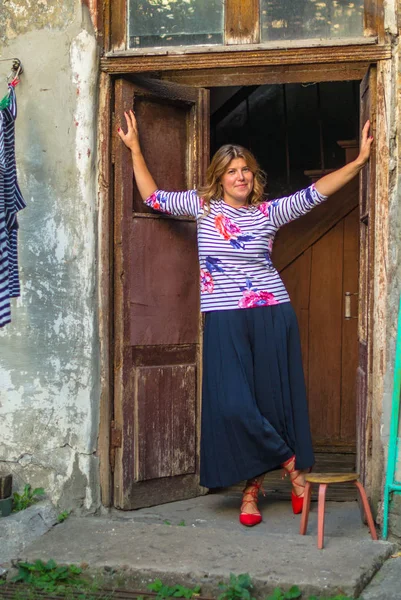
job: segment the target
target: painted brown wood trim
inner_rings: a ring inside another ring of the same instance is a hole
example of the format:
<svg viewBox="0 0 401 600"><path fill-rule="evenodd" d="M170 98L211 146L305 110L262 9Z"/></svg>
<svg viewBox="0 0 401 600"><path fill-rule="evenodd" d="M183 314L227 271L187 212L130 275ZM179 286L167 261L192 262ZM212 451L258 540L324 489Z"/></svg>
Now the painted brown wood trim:
<svg viewBox="0 0 401 600"><path fill-rule="evenodd" d="M281 65L261 67L249 67L222 69L203 69L191 71L167 71L155 75L169 81L199 87L249 86L272 84L316 82L361 80L366 72L370 62L355 63L311 65L291 65L282 67Z"/></svg>
<svg viewBox="0 0 401 600"><path fill-rule="evenodd" d="M378 36L379 41L383 41L385 33L384 26L384 7L383 0L365 0L364 5L364 33L368 36Z"/></svg>
<svg viewBox="0 0 401 600"><path fill-rule="evenodd" d="M389 241L389 231L392 215L390 208L390 191L395 173L391 168L392 154L391 150L392 128L388 119L388 87L391 80L392 67L391 63L383 63L378 65L377 80L377 111L376 134L376 156L380 158L380 168L376 168L376 185L374 230L375 254L374 259L375 263L374 272L375 284L372 331L372 369L371 378L372 384L371 453L372 457L369 465L370 479L370 496L374 510L379 506L383 492L383 475L385 468L385 457L383 451L383 442L381 429L383 410L383 404L384 384L388 359L389 320L388 315L388 296L392 283L392 269L388 267L391 262Z"/></svg>
<svg viewBox="0 0 401 600"><path fill-rule="evenodd" d="M225 5L225 42L227 45L240 44L247 44L258 43L260 38L259 13L259 0L226 0Z"/></svg>
<svg viewBox="0 0 401 600"><path fill-rule="evenodd" d="M284 66L288 65L325 64L352 62L376 62L380 60L391 59L391 46L387 44L361 46L357 45L325 47L300 48L284 50L255 50L231 52L215 52L207 54L136 56L130 55L115 57L102 57L101 62L101 70L114 75L118 74L174 70L191 70L209 68L235 68L257 66Z"/></svg>
<svg viewBox="0 0 401 600"><path fill-rule="evenodd" d="M357 468L361 475L361 480L366 486L369 492L371 487L370 474L372 459L372 407L373 403L372 390L373 383L372 378L373 363L374 327L373 313L375 303L374 288L377 283L375 279L375 263L377 259L375 253L376 168L376 156L386 156L386 147L377 147L377 141L372 147L371 157L369 162L360 173L360 242L359 281L359 314L358 327L359 349L359 361L357 381ZM361 130L366 119L370 118L372 135L377 139L376 132L377 104L378 100L377 87L377 67L372 65L361 84L360 95L361 108L360 121Z"/></svg>
<svg viewBox="0 0 401 600"><path fill-rule="evenodd" d="M197 151L200 155L198 162L198 182L205 181L207 169L209 164L210 156L210 90L201 88L199 91L199 98L200 98L198 115L199 123L199 132L202 137ZM197 393L199 398L202 399L203 365L203 339L204 313L199 312L199 343L197 347ZM202 401L197 403L197 413L196 417L197 427L197 456L200 456L201 430L201 421ZM199 494L207 494L207 488L199 486Z"/></svg>
<svg viewBox="0 0 401 600"><path fill-rule="evenodd" d="M189 222L196 222L194 217L179 216L175 216L164 214L158 213L155 211L151 213L147 213L133 212L132 215L132 219L154 219L161 220L159 219L169 220Z"/></svg>
<svg viewBox="0 0 401 600"><path fill-rule="evenodd" d="M198 91L189 86L178 86L175 84L156 79L152 79L146 76L133 74L132 76L128 78L131 82L135 84L135 95L137 96L152 97L157 96L165 99L174 101L178 105L194 105L198 99Z"/></svg>
<svg viewBox="0 0 401 600"><path fill-rule="evenodd" d="M142 481L140 487L136 487L134 480L127 492L127 499L132 509L136 509L160 504L160 487L156 478L155 480ZM198 496L200 491L199 484L192 474L165 478L165 489L170 501L177 501ZM117 504L116 508L124 508L123 504Z"/></svg>
<svg viewBox="0 0 401 600"><path fill-rule="evenodd" d="M111 191L112 185L110 119L112 96L111 78L102 73L100 77L98 136L99 175L98 182L99 217L99 280L98 291L99 313L100 372L100 404L98 449L100 464L100 479L101 501L104 506L112 506L112 477L109 458L110 444L110 425L112 416L111 369L112 364L111 351L111 334L112 326L111 322L112 308L111 298L112 280L112 265L110 259L110 249L112 242L112 214Z"/></svg>
<svg viewBox="0 0 401 600"><path fill-rule="evenodd" d="M197 345L193 344L188 345L170 346L137 346L132 348L132 355L134 366L153 366L157 360L157 366L170 366L184 364L192 364L196 365L197 357Z"/></svg>
<svg viewBox="0 0 401 600"><path fill-rule="evenodd" d="M129 327L128 314L128 300L126 292L126 279L125 275L127 271L126 258L123 251L123 240L128 238L129 231L127 225L129 215L132 210L133 184L132 164L129 151L114 134L112 146L115 158L114 173L114 209L113 213L114 245L113 293L114 353L113 359L114 373L114 419L116 427L121 428L123 432L123 449L116 449L113 489L114 496L113 501L115 505L122 506L124 501L124 472L123 457L130 456L131 464L134 460L131 456L133 449L129 436L125 435L127 429L133 432L133 416L129 411L127 415L124 398L132 396L135 383L134 374L127 374L124 367L129 357L129 348L124 347L124 341L127 337L127 331ZM116 81L114 86L115 120L113 130L124 121L123 112L133 106L134 88L126 81L121 79Z"/></svg>
<svg viewBox="0 0 401 600"><path fill-rule="evenodd" d="M109 0L112 4L110 8L110 34L111 48L113 51L120 50L125 50L126 46L127 28L127 0Z"/></svg>
<svg viewBox="0 0 401 600"><path fill-rule="evenodd" d="M110 30L111 22L111 0L103 0L103 20L102 24L103 34L103 52L110 52L111 48L111 34Z"/></svg>
<svg viewBox="0 0 401 600"><path fill-rule="evenodd" d="M313 440L313 446L315 454L321 452L327 454L333 454L337 453L346 454L356 454L356 443L337 442L333 442L331 439L329 442L326 440Z"/></svg>
<svg viewBox="0 0 401 600"><path fill-rule="evenodd" d="M107 57L146 56L163 56L197 54L202 54L206 56L210 54L219 53L280 50L284 51L296 49L302 49L316 47L332 47L357 46L378 45L378 40L377 36L358 36L360 37L328 39L314 38L298 40L281 40L267 41L257 44L249 44L227 45L222 44L210 45L189 45L162 47L138 48L130 48L122 50L114 50L109 53Z"/></svg>

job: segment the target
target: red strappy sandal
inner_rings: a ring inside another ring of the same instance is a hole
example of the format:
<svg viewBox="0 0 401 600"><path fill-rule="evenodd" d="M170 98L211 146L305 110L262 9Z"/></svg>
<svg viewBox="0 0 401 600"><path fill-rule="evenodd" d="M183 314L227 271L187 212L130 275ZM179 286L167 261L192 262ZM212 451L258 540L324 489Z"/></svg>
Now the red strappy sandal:
<svg viewBox="0 0 401 600"><path fill-rule="evenodd" d="M292 485L291 499L293 512L294 514L298 514L302 513L304 500L304 491L301 492L301 494L297 494L295 489L295 485L299 488L305 489L305 485L299 484L300 483L295 484L296 480L301 476L301 472L295 469L295 455L289 459L281 465L286 471L285 475L289 473ZM295 473L297 474L293 477L291 476ZM290 466L292 462L292 466Z"/></svg>
<svg viewBox="0 0 401 600"><path fill-rule="evenodd" d="M252 503L257 504L258 494L261 488L264 496L264 492L262 486L262 482L258 482L257 479L249 481L243 491L243 498L241 506L241 511L239 517L240 523L245 526L251 527L259 524L262 520L262 516L260 512L253 513L249 513L241 512L245 504ZM248 495L252 497L249 501L244 499ZM252 488L248 491L245 491L249 489L247 488Z"/></svg>

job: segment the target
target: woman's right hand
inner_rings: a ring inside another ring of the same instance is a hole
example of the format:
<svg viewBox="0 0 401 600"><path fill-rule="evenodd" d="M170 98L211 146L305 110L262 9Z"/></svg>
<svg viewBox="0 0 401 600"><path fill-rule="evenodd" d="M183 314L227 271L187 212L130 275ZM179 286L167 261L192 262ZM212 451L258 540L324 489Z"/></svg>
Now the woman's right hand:
<svg viewBox="0 0 401 600"><path fill-rule="evenodd" d="M118 134L126 146L132 151L136 152L140 152L140 147L138 130L137 123L134 113L131 109L128 113L124 112L125 117L127 125L127 134L120 128L118 128Z"/></svg>

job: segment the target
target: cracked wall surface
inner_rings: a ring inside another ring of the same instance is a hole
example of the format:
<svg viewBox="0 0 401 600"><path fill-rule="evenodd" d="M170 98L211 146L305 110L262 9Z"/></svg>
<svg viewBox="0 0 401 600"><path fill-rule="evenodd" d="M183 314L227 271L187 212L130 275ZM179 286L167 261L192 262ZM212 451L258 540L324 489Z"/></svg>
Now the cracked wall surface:
<svg viewBox="0 0 401 600"><path fill-rule="evenodd" d="M401 11L398 5L398 12L386 12L394 15L387 25L393 34L393 54L391 80L391 104L389 108L390 142L390 189L388 223L389 223L387 276L389 284L387 323L388 336L387 341L388 357L383 399L383 412L381 426L383 445L386 450L386 460L388 456L388 446L390 438L390 425L393 395L394 372L396 349L397 327L401 285L401 146L400 142L401 124L401 43L399 34L401 23ZM390 500L389 531L394 535L401 538L401 494L393 494ZM396 482L401 483L401 448L398 442L398 452L394 477ZM401 436L401 422L399 422L398 441ZM397 17L400 23L397 28Z"/></svg>
<svg viewBox="0 0 401 600"><path fill-rule="evenodd" d="M98 460L96 454L98 426L99 386L96 298L96 132L98 52L88 7L78 1L70 0L60 3L53 0L4 0L0 9L1 58L11 56L20 58L24 67L21 84L17 87L18 113L16 128L17 161L19 181L27 206L19 215L19 253L22 294L12 305L12 324L0 330L0 470L14 473L15 488L28 482L35 486L43 486L51 499L63 509L94 511L99 505ZM0 63L4 82L10 68L6 63Z"/></svg>
<svg viewBox="0 0 401 600"><path fill-rule="evenodd" d="M12 39L27 32L47 28L52 30L65 28L66 24L72 21L74 17L74 2L60 2L56 0L3 0L0 13L0 40L8 47L8 42Z"/></svg>

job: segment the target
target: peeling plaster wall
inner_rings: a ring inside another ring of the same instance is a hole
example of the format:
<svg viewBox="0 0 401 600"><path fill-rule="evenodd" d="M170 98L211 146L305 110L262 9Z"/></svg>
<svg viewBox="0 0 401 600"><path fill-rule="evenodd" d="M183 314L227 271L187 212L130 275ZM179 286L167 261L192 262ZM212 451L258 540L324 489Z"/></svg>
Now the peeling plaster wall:
<svg viewBox="0 0 401 600"><path fill-rule="evenodd" d="M388 329L390 333L388 341L388 354L391 359L388 364L388 370L386 374L386 387L384 397L383 423L382 427L384 447L388 450L393 387L394 368L396 349L396 344L398 309L401 290L401 146L400 142L401 128L401 43L399 35L394 44L393 76L392 81L394 104L394 121L391 139L390 155L392 158L390 162L390 180L389 233L389 256L388 275L390 284L389 293ZM389 529L392 534L401 538L401 494L393 494L390 504ZM395 479L401 483L401 448L399 443ZM401 423L397 436L401 437Z"/></svg>
<svg viewBox="0 0 401 600"><path fill-rule="evenodd" d="M21 84L17 87L18 113L16 128L17 161L19 182L28 207L19 216L19 247L22 294L12 305L12 324L0 330L0 470L13 473L16 488L28 482L35 486L43 486L51 499L62 508L85 512L95 510L99 505L98 460L96 456L99 396L99 352L96 304L96 133L98 52L88 8L77 0L3 0L0 10L0 37L2 50L0 57L20 57L24 67ZM0 63L3 82L11 64Z"/></svg>
<svg viewBox="0 0 401 600"><path fill-rule="evenodd" d="M400 142L401 128L401 43L399 34L401 22L400 6L397 0L386 0L385 5L385 28L393 47L391 64L386 83L386 115L389 144L389 192L387 225L388 229L387 246L387 261L385 265L385 274L387 290L385 324L386 337L385 352L386 356L385 363L380 427L384 465L382 460L374 460L373 471L373 476L385 482L387 466L393 386L396 346L398 311L401 289L401 146ZM389 530L391 534L401 538L401 496L394 494L390 506ZM400 446L398 446L398 457L395 478L401 482L401 465ZM383 517L380 512L379 521ZM401 423L399 434L401 437Z"/></svg>

